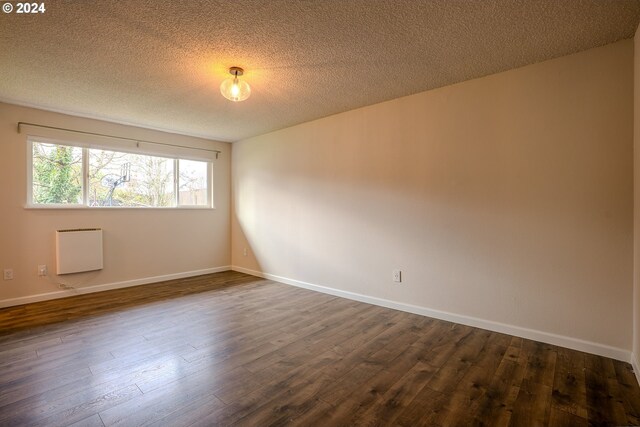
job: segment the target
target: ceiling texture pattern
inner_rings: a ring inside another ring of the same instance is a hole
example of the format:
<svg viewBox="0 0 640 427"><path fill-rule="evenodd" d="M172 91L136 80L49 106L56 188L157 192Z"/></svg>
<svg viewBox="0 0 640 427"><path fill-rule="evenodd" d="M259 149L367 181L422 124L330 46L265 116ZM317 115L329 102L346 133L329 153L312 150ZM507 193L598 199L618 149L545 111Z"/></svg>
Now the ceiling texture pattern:
<svg viewBox="0 0 640 427"><path fill-rule="evenodd" d="M600 46L633 36L640 20L640 0L266 0L223 1L211 0L48 0L45 14L0 14L0 100L74 114L224 141L234 141L329 115ZM252 95L246 102L232 103L221 96L218 87L232 65L245 68L244 79L251 85Z"/></svg>

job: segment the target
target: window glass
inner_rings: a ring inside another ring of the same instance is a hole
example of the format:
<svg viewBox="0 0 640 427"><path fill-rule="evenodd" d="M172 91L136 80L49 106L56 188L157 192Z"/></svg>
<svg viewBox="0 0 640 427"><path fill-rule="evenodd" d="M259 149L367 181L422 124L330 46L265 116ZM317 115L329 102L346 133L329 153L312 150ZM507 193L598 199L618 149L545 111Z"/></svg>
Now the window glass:
<svg viewBox="0 0 640 427"><path fill-rule="evenodd" d="M178 193L178 199L179 205L187 205L206 206L209 204L207 195L208 171L208 163L203 161L184 160L180 159L178 167L179 172Z"/></svg>
<svg viewBox="0 0 640 427"><path fill-rule="evenodd" d="M36 142L32 146L32 202L38 204L82 204L83 200L82 175L82 149L78 147Z"/></svg>
<svg viewBox="0 0 640 427"><path fill-rule="evenodd" d="M153 207L169 207L174 205L175 198L173 185L174 179L173 160L160 157L126 153L95 149L89 149L89 206Z"/></svg>

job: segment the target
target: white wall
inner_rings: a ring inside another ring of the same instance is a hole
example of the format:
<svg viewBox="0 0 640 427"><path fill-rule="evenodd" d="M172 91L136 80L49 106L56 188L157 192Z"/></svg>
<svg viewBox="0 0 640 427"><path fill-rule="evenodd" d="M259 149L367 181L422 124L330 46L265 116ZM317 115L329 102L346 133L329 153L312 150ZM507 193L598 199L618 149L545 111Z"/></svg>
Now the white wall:
<svg viewBox="0 0 640 427"><path fill-rule="evenodd" d="M421 308L451 313L455 319L624 359L632 347L633 238L633 41L627 40L585 52L343 113L233 144L233 177L232 262L237 268L274 275L292 283L316 285ZM393 268L403 269L403 284L391 283Z"/></svg>
<svg viewBox="0 0 640 427"><path fill-rule="evenodd" d="M192 274L230 265L230 144L126 126L0 103L0 269L13 268L15 280L0 281L0 306L17 304L44 298L63 296L68 293L59 292L58 281L85 289L101 289L112 285L117 286L146 282L160 278ZM17 133L17 125L19 121L153 141L221 150L220 158L214 164L214 187L216 210L201 210L117 209L113 210L45 209L26 209L26 135ZM104 269L100 271L62 276L55 276L55 231L60 228L102 227L104 234ZM48 264L49 277L37 277L38 264Z"/></svg>

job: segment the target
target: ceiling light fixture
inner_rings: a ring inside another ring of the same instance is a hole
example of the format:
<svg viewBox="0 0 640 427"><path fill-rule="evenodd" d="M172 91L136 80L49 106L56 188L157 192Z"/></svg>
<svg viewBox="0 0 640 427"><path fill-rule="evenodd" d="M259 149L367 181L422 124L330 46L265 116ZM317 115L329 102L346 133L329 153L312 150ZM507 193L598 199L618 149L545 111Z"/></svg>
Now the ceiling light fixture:
<svg viewBox="0 0 640 427"><path fill-rule="evenodd" d="M233 75L233 78L229 78L223 81L220 87L220 91L224 97L232 101L237 102L245 100L250 96L251 90L249 84L244 81L240 81L238 77L243 75L244 71L241 67L231 67L228 72Z"/></svg>

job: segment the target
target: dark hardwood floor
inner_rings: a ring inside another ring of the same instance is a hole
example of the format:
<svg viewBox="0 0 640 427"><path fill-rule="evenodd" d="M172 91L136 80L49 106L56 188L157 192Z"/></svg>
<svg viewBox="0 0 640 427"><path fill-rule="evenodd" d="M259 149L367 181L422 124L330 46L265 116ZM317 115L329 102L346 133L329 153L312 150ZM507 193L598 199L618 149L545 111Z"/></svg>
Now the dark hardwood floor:
<svg viewBox="0 0 640 427"><path fill-rule="evenodd" d="M0 310L0 426L131 426L148 425L181 426L241 425L248 426L287 425L306 426L369 425L433 426L638 425L640 421L640 391L630 364L510 336L356 302L268 281L236 272L227 272L20 306Z"/></svg>

